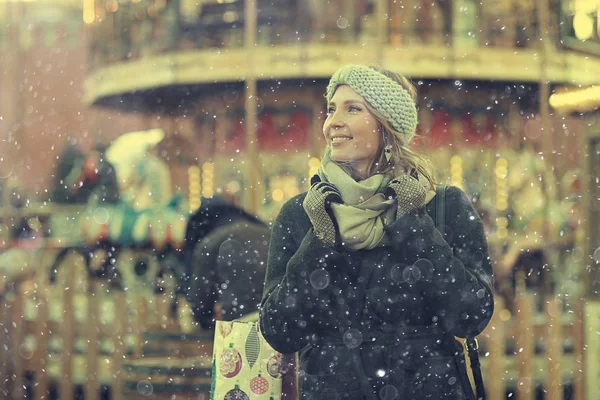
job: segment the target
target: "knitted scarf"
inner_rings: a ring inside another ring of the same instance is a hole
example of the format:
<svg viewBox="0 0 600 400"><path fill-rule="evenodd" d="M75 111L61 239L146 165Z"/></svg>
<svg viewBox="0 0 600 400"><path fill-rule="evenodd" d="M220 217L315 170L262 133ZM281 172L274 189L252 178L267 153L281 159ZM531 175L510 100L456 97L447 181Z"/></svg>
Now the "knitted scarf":
<svg viewBox="0 0 600 400"><path fill-rule="evenodd" d="M366 179L357 182L351 177L338 165L330 160L329 150L327 150L323 158L318 174L322 181L330 182L339 190L344 204L332 203L332 211L336 220L343 244L346 249L354 251L364 249L370 249L386 244L384 226L390 223L395 219L397 201L386 199L384 193L387 186L394 177L390 174L375 174ZM435 195L435 191L429 189L424 205L428 203ZM429 182L423 176L419 176L419 182L430 189Z"/></svg>
<svg viewBox="0 0 600 400"><path fill-rule="evenodd" d="M384 219L393 219L395 201L386 199L383 193L389 182L392 178L391 175L376 174L366 179L357 182L351 177L338 165L331 161L328 150L324 156L318 174L321 180L332 183L340 192L344 204L333 203L332 210L337 223L344 247L350 250L371 249L383 244L384 234Z"/></svg>

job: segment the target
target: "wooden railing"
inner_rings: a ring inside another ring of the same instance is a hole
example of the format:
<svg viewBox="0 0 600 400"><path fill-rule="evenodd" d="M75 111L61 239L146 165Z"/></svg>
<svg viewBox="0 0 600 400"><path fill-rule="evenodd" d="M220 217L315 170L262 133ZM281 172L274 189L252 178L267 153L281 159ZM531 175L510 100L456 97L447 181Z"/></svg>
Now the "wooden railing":
<svg viewBox="0 0 600 400"><path fill-rule="evenodd" d="M79 255L74 254L67 259L59 272L58 282L51 286L46 272L52 257L40 262L38 274L20 276L7 284L0 300L0 347L0 375L9 378L0 380L0 398L23 399L27 390L31 400L47 400L52 386L56 389L61 400L73 400L75 387L83 390L85 400L99 400L101 386L110 386L111 399L122 400L122 367L125 360L143 356L143 334L149 329L177 329L183 332L195 331L185 307L176 314L172 313L173 294L164 293L149 299L114 288L108 282L87 278ZM572 310L564 310L557 298L548 298L543 311L537 311L533 294L517 293L511 315L498 295L494 317L484 332L479 336L482 364L488 399L495 400L506 399L509 392L518 400L533 399L537 386L543 385L545 399L562 399L565 385L571 386L573 400L583 400L583 300ZM113 318L105 318L100 310L107 307L113 310ZM54 306L62 311L58 318L52 311ZM26 376L34 376L30 382Z"/></svg>
<svg viewBox="0 0 600 400"><path fill-rule="evenodd" d="M486 329L479 337L482 366L488 400L506 399L510 391L517 400L535 399L536 387L543 387L545 399L563 399L565 385L571 386L573 400L583 400L583 318L584 300L580 301L574 310L564 311L559 301L553 297L546 299L543 312L537 312L533 294L519 293L515 299L514 315L506 309L500 296L496 296L496 311L491 322Z"/></svg>
<svg viewBox="0 0 600 400"><path fill-rule="evenodd" d="M191 330L191 319L183 317L178 321L171 309L174 300L172 292L165 291L150 298L129 293L103 280L88 278L80 255L74 252L66 258L58 273L56 283L50 284L48 270L54 259L50 256L38 266L37 273L17 277L11 282L6 283L4 292L0 296L0 340L4 350L0 352L0 372L4 378L0 382L0 398L22 399L28 390L30 399L48 399L52 388L61 400L75 399L75 389L83 391L85 400L100 400L101 386L110 387L111 398L117 400L122 399L121 390L122 367L124 360L142 357L143 335L147 329L160 330ZM185 299L179 299L180 306L187 310ZM27 375L34 377L29 383L26 379Z"/></svg>

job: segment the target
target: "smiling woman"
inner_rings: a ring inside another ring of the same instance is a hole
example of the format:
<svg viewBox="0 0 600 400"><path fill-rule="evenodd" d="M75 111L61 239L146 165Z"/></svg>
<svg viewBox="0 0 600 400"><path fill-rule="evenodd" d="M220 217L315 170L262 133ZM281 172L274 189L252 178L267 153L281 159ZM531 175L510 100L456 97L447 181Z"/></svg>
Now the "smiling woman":
<svg viewBox="0 0 600 400"><path fill-rule="evenodd" d="M376 119L368 109L363 99L350 86L344 85L337 89L334 95L329 102L327 117L323 127L323 132L327 144L331 150L330 156L333 161L345 163L361 178L366 178L368 174L370 165L374 162L375 157L381 150L381 143L379 129Z"/></svg>
<svg viewBox="0 0 600 400"><path fill-rule="evenodd" d="M368 166L367 171L359 172L355 164L342 158L338 159L332 156L344 171L353 178L362 179L377 173L383 174L402 175L408 170L416 169L431 185L435 185L431 162L412 150L409 146L415 134L417 125L416 90L413 84L405 77L388 70L382 70L375 67L368 67L384 79L370 79L367 85L356 85L356 71L352 76L353 66L347 66L339 69L332 78L328 87L326 96L329 103L334 103L328 105L328 115L322 131L328 141L328 131L339 126L334 118L332 126L332 114L335 110L335 103L340 96L349 97L341 102L349 101L345 106L355 115L360 114L367 125L373 122L362 111L366 111L375 121L378 138L370 137L376 141L369 144L371 149L378 142L375 152L376 159L372 159ZM354 121L358 119L341 118L342 123ZM326 151L330 150L334 154L334 147L330 145ZM381 95L386 92L394 96ZM362 92L357 93L356 88Z"/></svg>
<svg viewBox="0 0 600 400"><path fill-rule="evenodd" d="M311 189L285 202L273 226L260 314L261 332L272 347L283 353L299 352L299 381L300 398L323 399L474 399L466 370L462 349L454 337L474 336L485 328L493 312L492 272L482 222L465 194L457 187L446 187L444 197L432 201L438 191L428 161L408 148L418 124L414 87L404 78L392 72L360 65L343 66L333 75L327 89L328 114L322 129L327 145L318 173L311 179ZM446 226L445 232L460 232L465 234L446 236L436 228Z"/></svg>

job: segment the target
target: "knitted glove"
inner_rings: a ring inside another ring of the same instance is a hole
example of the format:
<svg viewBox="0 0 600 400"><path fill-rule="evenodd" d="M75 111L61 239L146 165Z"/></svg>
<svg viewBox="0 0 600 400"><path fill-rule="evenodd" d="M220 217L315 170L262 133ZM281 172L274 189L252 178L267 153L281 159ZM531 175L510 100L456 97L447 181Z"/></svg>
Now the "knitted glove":
<svg viewBox="0 0 600 400"><path fill-rule="evenodd" d="M425 202L427 192L426 188L418 182L419 181L410 175L404 175L400 177L393 179L389 184L386 190L385 194L388 198L397 199L397 204L396 219L398 219L407 213L423 206Z"/></svg>
<svg viewBox="0 0 600 400"><path fill-rule="evenodd" d="M311 186L303 202L303 206L314 228L315 235L329 247L335 247L340 241L338 228L331 207L331 203L341 203L343 202L340 194L336 187L329 183L325 182L321 182L319 178L315 176L311 181Z"/></svg>

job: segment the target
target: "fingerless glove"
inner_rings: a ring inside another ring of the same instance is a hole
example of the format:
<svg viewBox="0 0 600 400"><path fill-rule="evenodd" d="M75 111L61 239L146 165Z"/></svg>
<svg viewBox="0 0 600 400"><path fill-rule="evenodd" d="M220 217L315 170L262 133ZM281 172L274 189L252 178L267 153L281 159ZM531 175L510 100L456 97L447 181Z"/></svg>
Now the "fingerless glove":
<svg viewBox="0 0 600 400"><path fill-rule="evenodd" d="M307 214L314 228L315 235L328 246L333 248L340 243L340 239L339 230L331 208L332 203L343 203L341 195L335 186L327 182L322 182L316 175L311 181L312 184L303 202L303 207Z"/></svg>
<svg viewBox="0 0 600 400"><path fill-rule="evenodd" d="M427 192L426 188L413 177L409 175L405 175L394 179L389 183L385 193L388 198L395 199L397 200L396 220L404 215L424 205Z"/></svg>

